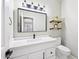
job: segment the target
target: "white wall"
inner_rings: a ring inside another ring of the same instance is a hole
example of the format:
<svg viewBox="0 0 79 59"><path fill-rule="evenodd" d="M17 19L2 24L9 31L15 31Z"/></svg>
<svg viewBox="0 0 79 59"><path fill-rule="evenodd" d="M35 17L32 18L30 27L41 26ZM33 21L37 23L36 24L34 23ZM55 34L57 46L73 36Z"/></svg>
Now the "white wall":
<svg viewBox="0 0 79 59"><path fill-rule="evenodd" d="M78 44L77 39L78 41L77 34L77 20L78 22L77 17L77 0L62 0L62 17L65 18L65 26L62 33L63 37L62 35L63 39L63 44L70 48L72 50L72 54L75 56L77 56L77 51L78 53L77 48L77 42ZM59 0L27 0L29 1L33 1L35 4L40 3L41 5L45 4L46 5L46 9L48 16L48 24L49 22L51 17L56 16L60 16L61 12L61 5L60 7L61 1ZM48 28L48 33L53 36L59 36L62 34L60 33L62 32L58 31L53 30L49 31L49 27ZM47 25L49 26L49 24Z"/></svg>
<svg viewBox="0 0 79 59"><path fill-rule="evenodd" d="M77 57L78 56L77 52L78 54L78 14L77 16L78 11L77 7L79 6L77 6L78 2L77 0L62 0L62 11L61 9L62 13L62 17L64 18L65 25L64 23L64 28L62 34L63 39L62 37L63 40L62 43L63 41L62 45L63 44L70 48L73 56Z"/></svg>
<svg viewBox="0 0 79 59"><path fill-rule="evenodd" d="M49 22L51 19L50 18L54 16L60 16L61 10L60 12L61 8L61 5L60 7L61 1L59 0L26 0L27 3L29 3L33 2L35 4L33 5L38 5L38 2L41 6L45 5L45 9L47 13L48 18L47 16L48 19L47 22L48 20L48 32L35 32L30 33L32 32L28 33L19 33L18 35L17 30L13 30L15 31L14 36L14 37L23 36L30 36L34 34L32 33L35 33L37 35L43 35L48 34L52 36L60 36L60 31L52 30L50 32L49 27ZM22 2L25 0L14 0L14 10L15 10L19 7L20 9ZM17 18L13 19L16 20L17 20ZM17 28L16 24L15 27L16 28ZM18 22L16 21L15 21L16 23ZM19 2L19 3L18 4L18 2ZM15 17L16 17L16 16L15 15Z"/></svg>
<svg viewBox="0 0 79 59"><path fill-rule="evenodd" d="M44 5L47 7L45 8L47 12L47 15L48 15L48 20L47 20L48 21L48 32L50 35L52 35L52 36L59 36L60 35L60 31L54 31L54 30L49 31L49 22L51 19L50 18L54 16L60 16L60 10L61 10L60 5L61 3L60 3L60 0L27 0L31 2L34 2L35 4L39 3L39 4ZM7 25L6 26L6 29L5 29L6 30L6 36L7 38L6 38L4 40L2 39L2 47L7 47L8 48L7 45L8 45L10 39L10 36L13 36L9 34L8 32L10 32L12 34L13 33L12 30L13 28L12 27L13 25L10 26L8 24L10 22L8 18L9 16L12 16L13 15L12 12L11 12L12 10L11 9L13 9L13 6L9 4L12 4L12 3L8 3L6 1L14 1L14 0L5 0L4 4L6 2L7 5L6 6L9 5L10 6L10 9L8 10L8 7L7 10L5 9L6 10L6 15L5 15L6 19L3 20L6 22ZM8 12L9 12L9 10L11 10L10 12L12 15L8 15L9 13ZM38 34L39 32L35 33L35 34ZM42 35L44 32L42 32ZM20 1L20 0L18 0L18 1ZM13 19L13 17L11 17ZM8 26L10 27L8 28ZM5 42L7 42L7 44ZM5 51L2 49L3 51ZM8 33L8 36L7 33ZM32 33L29 33L32 34ZM5 32L3 31L3 32ZM4 42L4 41L6 41ZM17 1L17 0L16 0ZM19 2L18 2L19 3ZM16 7L16 6L15 6ZM8 11L8 12L7 11ZM7 15L7 16L6 16ZM8 16L8 17L7 16ZM16 17L16 16L15 16ZM5 21L6 20L6 21ZM4 28L3 29L4 29ZM7 29L7 30L6 29ZM45 33L46 34L46 33Z"/></svg>
<svg viewBox="0 0 79 59"><path fill-rule="evenodd" d="M61 0L48 0L47 3L47 7L48 17L48 24L50 20L52 20L50 18L54 16L60 16L61 14ZM47 33L53 37L61 36L61 30L57 31L59 30L49 30L47 31L49 32ZM49 23L48 25L48 28L49 29L49 25L50 25Z"/></svg>

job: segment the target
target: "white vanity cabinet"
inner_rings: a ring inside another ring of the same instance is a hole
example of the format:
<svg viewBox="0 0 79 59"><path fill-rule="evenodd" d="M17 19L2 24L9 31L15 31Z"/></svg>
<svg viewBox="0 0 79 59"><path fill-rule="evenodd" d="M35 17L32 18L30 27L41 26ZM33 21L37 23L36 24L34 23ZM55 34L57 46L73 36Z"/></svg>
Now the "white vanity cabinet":
<svg viewBox="0 0 79 59"><path fill-rule="evenodd" d="M55 59L55 51L56 47L60 45L61 43L61 42L58 38L57 40L46 42L36 43L38 44L27 45L19 47L12 48L13 50L13 54L11 55L11 59Z"/></svg>
<svg viewBox="0 0 79 59"><path fill-rule="evenodd" d="M49 48L49 49L42 50L31 53L26 54L21 56L18 56L10 59L55 59L55 49L51 50L53 48Z"/></svg>
<svg viewBox="0 0 79 59"><path fill-rule="evenodd" d="M24 56L20 56L13 58L10 59L28 59L27 55L22 55Z"/></svg>
<svg viewBox="0 0 79 59"><path fill-rule="evenodd" d="M29 54L29 58L27 59L45 59L45 52L43 51L39 51Z"/></svg>
<svg viewBox="0 0 79 59"><path fill-rule="evenodd" d="M55 59L55 50L56 49L51 48L47 49L35 52L31 54L29 54L29 58L27 59Z"/></svg>

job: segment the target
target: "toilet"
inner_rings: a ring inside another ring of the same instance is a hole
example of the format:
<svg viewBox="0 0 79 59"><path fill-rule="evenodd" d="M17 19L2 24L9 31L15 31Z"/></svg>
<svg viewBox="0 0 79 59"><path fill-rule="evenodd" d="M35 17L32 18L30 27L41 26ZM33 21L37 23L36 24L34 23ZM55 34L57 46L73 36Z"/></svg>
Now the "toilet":
<svg viewBox="0 0 79 59"><path fill-rule="evenodd" d="M61 45L57 47L56 50L56 59L68 59L68 57L71 53L71 50L68 48L62 45Z"/></svg>

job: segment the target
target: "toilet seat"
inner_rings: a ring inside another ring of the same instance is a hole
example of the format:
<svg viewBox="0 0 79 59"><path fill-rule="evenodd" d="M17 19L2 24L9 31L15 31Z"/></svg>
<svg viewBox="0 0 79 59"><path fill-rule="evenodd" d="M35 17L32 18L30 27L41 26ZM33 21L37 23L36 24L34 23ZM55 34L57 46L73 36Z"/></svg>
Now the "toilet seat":
<svg viewBox="0 0 79 59"><path fill-rule="evenodd" d="M59 50L67 53L70 52L70 49L62 45L61 45L57 47Z"/></svg>
<svg viewBox="0 0 79 59"><path fill-rule="evenodd" d="M61 45L57 47L56 52L56 59L58 58L59 59L68 59L68 56L71 54L71 50L68 48L62 45Z"/></svg>

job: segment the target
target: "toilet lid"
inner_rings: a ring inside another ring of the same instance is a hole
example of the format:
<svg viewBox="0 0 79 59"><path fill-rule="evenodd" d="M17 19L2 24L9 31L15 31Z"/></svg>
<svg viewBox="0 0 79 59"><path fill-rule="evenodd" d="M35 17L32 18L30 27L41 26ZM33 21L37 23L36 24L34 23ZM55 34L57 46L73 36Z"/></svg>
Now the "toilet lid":
<svg viewBox="0 0 79 59"><path fill-rule="evenodd" d="M58 49L62 51L69 52L70 52L70 49L64 46L60 45L59 47L58 45Z"/></svg>

